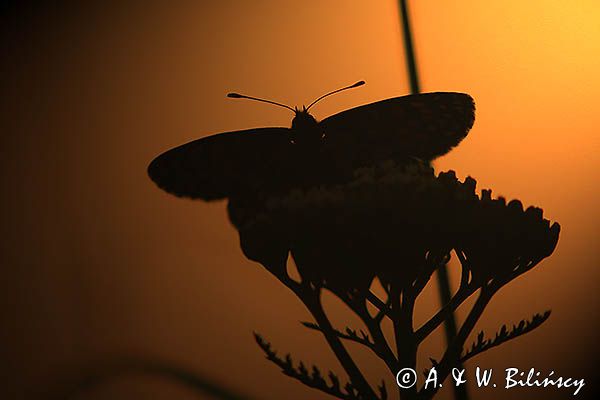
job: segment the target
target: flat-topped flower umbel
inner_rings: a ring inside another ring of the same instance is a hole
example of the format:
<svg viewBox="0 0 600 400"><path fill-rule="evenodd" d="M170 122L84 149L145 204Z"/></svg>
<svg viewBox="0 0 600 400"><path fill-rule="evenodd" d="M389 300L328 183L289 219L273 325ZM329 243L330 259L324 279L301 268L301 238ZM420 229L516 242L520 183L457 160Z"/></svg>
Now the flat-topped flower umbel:
<svg viewBox="0 0 600 400"><path fill-rule="evenodd" d="M474 178L458 181L453 171L436 175L429 166L419 163L403 166L390 161L374 167L356 171L355 178L348 183L293 190L285 194L267 198L260 209L247 207L243 199L231 199L229 206L230 217L239 232L241 246L246 256L262 264L301 299L314 316L316 322L306 322L305 326L322 332L348 375L351 382L342 390L335 374L328 382L316 369L310 374L302 364L295 365L290 357L280 358L260 335L255 337L269 359L277 364L285 374L342 399L386 399L387 393L383 385L376 392L366 380L342 344L342 340L357 342L367 347L386 364L392 376L405 367L419 370L416 365L418 346L455 310L468 298L478 292L477 299L454 340L434 366L442 383L453 367L482 352L533 330L546 320L550 313L536 314L530 321L522 321L511 330L503 326L494 339L484 339L483 331L471 348L465 347L465 342L492 296L504 285L533 268L552 253L558 241L560 226L543 218L542 210L533 206L524 210L519 200L507 202L502 198L492 199L490 190L484 190L478 197ZM414 303L435 271L448 262L452 253L460 260L461 282L451 301L420 327L413 326ZM321 293L328 289L344 302L363 322L365 331L355 328L338 329L331 325L321 304ZM429 399L438 391L430 386L428 390L414 388L401 391L402 398ZM394 327L396 347L395 352L383 334L381 324L388 318ZM288 254L294 259L300 278L296 281L287 273ZM370 290L375 278L380 281L387 295L380 299ZM379 310L376 315L368 311L367 303Z"/></svg>

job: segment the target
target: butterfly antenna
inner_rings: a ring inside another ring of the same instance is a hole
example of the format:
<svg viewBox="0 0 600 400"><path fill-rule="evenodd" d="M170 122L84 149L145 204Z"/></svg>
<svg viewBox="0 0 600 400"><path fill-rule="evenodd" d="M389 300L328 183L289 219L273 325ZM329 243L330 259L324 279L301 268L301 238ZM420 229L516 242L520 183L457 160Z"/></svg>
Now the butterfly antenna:
<svg viewBox="0 0 600 400"><path fill-rule="evenodd" d="M361 86L365 84L365 81L360 81L353 84L333 91L323 95L315 100L308 106L306 110L310 109L313 105L324 98L339 92L342 91L353 88Z"/></svg>
<svg viewBox="0 0 600 400"><path fill-rule="evenodd" d="M269 103L275 105L286 108L292 111L293 112L295 112L295 110L289 106L276 102L264 99L249 96L243 95L236 93L229 93L228 92L227 97L232 98L240 98L253 100L261 102Z"/></svg>

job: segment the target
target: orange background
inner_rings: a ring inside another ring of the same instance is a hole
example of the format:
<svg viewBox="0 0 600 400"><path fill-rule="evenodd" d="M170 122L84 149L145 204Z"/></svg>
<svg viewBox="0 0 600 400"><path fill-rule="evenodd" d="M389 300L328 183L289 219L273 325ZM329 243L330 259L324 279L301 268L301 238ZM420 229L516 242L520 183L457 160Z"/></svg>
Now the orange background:
<svg viewBox="0 0 600 400"><path fill-rule="evenodd" d="M305 104L325 92L365 78L368 85L326 100L313 109L319 119L344 109L408 92L396 1L263 1L186 2L79 5L16 10L17 17L4 20L3 83L1 154L2 193L0 257L4 271L1 286L3 382L4 398L24 398L68 376L76 366L125 355L170 360L256 399L313 399L330 398L281 375L254 344L251 331L262 332L282 353L291 352L297 360L341 371L320 336L297 323L311 318L296 298L257 264L244 259L238 246L238 236L227 220L224 202L206 203L177 199L159 191L145 175L146 164L158 153L195 138L218 132L260 126L290 125L290 112L263 104L225 99L225 93L233 90L294 105ZM600 4L596 1L418 1L410 2L417 58L423 91L458 91L470 93L477 101L477 122L461 146L436 163L438 170L455 169L460 177L472 176L495 193L544 208L546 218L560 222L563 229L554 255L500 291L477 326L491 335L502 323L513 323L550 308L554 313L540 329L472 360L466 367L554 369L560 375L587 378L579 399L592 395L598 354L598 195L600 62ZM82 398L194 398L192 392L167 381L132 376L108 382ZM471 387L472 399L495 398L571 398L570 390L478 390ZM418 321L424 321L437 307L436 285L431 285L419 304ZM365 353L355 353L373 381L392 377ZM443 341L441 330L423 348L422 359L439 355ZM347 314L338 303L327 300L335 322L346 323Z"/></svg>

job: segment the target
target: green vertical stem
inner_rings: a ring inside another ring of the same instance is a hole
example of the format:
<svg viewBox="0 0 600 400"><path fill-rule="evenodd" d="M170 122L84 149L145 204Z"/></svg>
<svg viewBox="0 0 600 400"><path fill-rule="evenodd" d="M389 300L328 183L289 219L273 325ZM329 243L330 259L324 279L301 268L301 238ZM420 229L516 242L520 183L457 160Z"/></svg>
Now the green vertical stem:
<svg viewBox="0 0 600 400"><path fill-rule="evenodd" d="M406 58L408 75L412 94L420 93L420 88L413 42L408 8L406 0L399 0L400 15L404 41L405 54ZM440 300L442 307L449 303L451 299L451 294L449 278L446 265L443 265L438 268L438 274L437 272ZM457 334L456 319L452 311L445 320L445 326L446 340L449 347ZM454 394L454 398L458 400L468 400L468 395L465 383L457 387L453 385Z"/></svg>

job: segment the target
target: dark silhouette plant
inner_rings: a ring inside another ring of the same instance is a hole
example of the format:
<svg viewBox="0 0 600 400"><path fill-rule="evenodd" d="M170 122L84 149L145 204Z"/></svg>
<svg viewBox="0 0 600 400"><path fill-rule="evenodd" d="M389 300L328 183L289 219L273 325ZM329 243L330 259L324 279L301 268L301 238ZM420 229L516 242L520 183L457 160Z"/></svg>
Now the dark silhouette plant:
<svg viewBox="0 0 600 400"><path fill-rule="evenodd" d="M373 389L344 345L345 340L362 344L374 352L394 375L404 367L415 370L418 346L443 322L453 322L453 313L466 299L477 293L477 299L463 324L456 332L452 323L447 323L448 347L439 361L432 360L441 382L466 359L538 327L548 316L548 312L516 326L510 333L505 328L492 340L481 337L465 354L465 342L493 295L504 285L530 269L552 253L558 241L559 226L544 219L540 208L524 209L518 200L493 199L489 190L477 196L475 179L458 180L452 171L436 175L428 163L460 143L473 125L475 106L467 93L438 92L397 97L353 108L318 121L307 110L323 97L364 84L360 82L328 93L301 109L268 100L232 93L230 97L247 98L284 107L294 112L291 128L261 128L223 133L192 141L157 156L148 167L149 176L159 187L174 195L209 201L227 197L229 218L239 232L241 247L247 258L260 263L298 296L316 320L303 325L321 332L350 379L344 386L332 372L326 380L316 366L310 371L302 364L295 365L291 356L281 358L261 336L256 335L257 342L269 358L287 374L310 386L343 399L386 399L388 395L384 383ZM413 326L414 304L436 270L443 272L453 252L461 264L461 280L456 294L448 294L440 311L421 327ZM320 300L325 289L333 293L361 319L365 330L333 328ZM438 389L420 390L414 386L399 393L403 399L432 398ZM388 318L394 329L394 346L389 344L380 326ZM301 279L295 280L289 274L286 265L291 254ZM383 300L370 290L376 278L386 292ZM374 316L369 311L369 304L379 310Z"/></svg>
<svg viewBox="0 0 600 400"><path fill-rule="evenodd" d="M452 170L436 176L431 166L415 161L409 162L387 161L372 167L356 170L353 180L343 183L299 188L279 193L256 193L231 197L228 208L231 221L239 231L241 248L247 257L260 263L299 298L314 317L314 322L303 322L304 327L321 332L342 366L349 379L344 385L332 371L325 378L316 366L309 369L302 363L295 364L290 355L281 357L261 335L255 334L256 341L269 359L281 368L283 373L309 386L341 399L386 399L390 396L384 382L373 388L347 350L344 341L354 342L364 346L382 360L393 375L404 368L417 369L417 351L420 344L455 310L469 297L476 295L476 299L465 320L439 360L431 359L441 383L452 369L474 356L535 329L549 317L549 310L509 329L504 324L494 338L486 339L482 331L470 348L465 343L490 300L503 286L534 267L553 252L558 240L560 226L543 218L542 210L533 206L524 210L520 201L514 200L507 204L504 198L493 199L489 189L477 196L475 180L469 177L461 183ZM413 319L415 301L437 269L447 264L453 252L460 262L461 276L459 287L450 300L422 326L415 327ZM364 329L333 327L320 301L324 290L329 290L348 306L362 321ZM413 388L400 390L401 399L431 399L438 388ZM395 348L387 341L382 329L383 319L389 319L393 325ZM301 279L295 281L287 272L288 254L294 259ZM385 290L386 298L379 298L369 289L376 278ZM368 303L378 310L374 316L368 309Z"/></svg>

